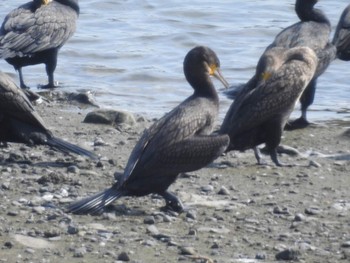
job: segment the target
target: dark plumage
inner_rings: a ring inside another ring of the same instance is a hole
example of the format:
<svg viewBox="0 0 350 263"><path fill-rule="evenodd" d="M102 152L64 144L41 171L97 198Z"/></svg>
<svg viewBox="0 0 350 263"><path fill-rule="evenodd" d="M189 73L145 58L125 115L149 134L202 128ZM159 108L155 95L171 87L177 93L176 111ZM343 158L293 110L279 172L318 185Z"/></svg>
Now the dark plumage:
<svg viewBox="0 0 350 263"><path fill-rule="evenodd" d="M58 51L73 34L75 32L76 22L79 12L78 0L33 0L11 11L6 17L0 29L0 58L4 59L15 68L19 72L20 84L21 88L29 88L25 85L22 73L22 67L45 63L48 77L48 84L41 88L55 88L54 73L57 63Z"/></svg>
<svg viewBox="0 0 350 263"><path fill-rule="evenodd" d="M337 58L338 58L345 61L349 61L350 59L350 5L348 5L344 10L339 20L333 40L333 44L336 46L337 50Z"/></svg>
<svg viewBox="0 0 350 263"><path fill-rule="evenodd" d="M112 187L102 192L72 204L67 208L70 212L81 214L101 214L105 207L121 196L142 196L154 193L161 195L166 201L166 206L176 211L183 211L183 206L180 200L166 189L175 181L179 173L197 170L207 165L223 153L229 142L228 135L209 135L213 127L218 111L219 99L209 75L215 76L227 86L227 82L222 77L219 70L219 60L214 52L210 48L200 46L193 49L186 56L184 62L184 71L186 78L194 90L194 94L153 124L150 128L146 129L130 155L129 159L123 174Z"/></svg>
<svg viewBox="0 0 350 263"><path fill-rule="evenodd" d="M24 143L32 145L41 144L48 145L65 153L73 152L80 155L84 155L94 159L97 158L95 154L63 140L55 137L52 134L45 126L44 122L35 110L29 100L21 89L15 84L11 78L0 71L0 142L5 143L9 142Z"/></svg>
<svg viewBox="0 0 350 263"><path fill-rule="evenodd" d="M330 22L321 10L314 8L314 6L317 2L317 0L296 0L295 9L300 21L282 30L275 38L274 42L267 47L266 51L274 47L290 48L300 46L306 46L312 49L316 54L318 58L318 65L314 76L304 91L300 99L302 116L293 122L288 122L288 128L291 129L306 127L309 123L307 120L307 108L313 103L316 87L317 78L326 70L329 65L336 57L336 48L329 40L331 29ZM255 87L257 80L256 75L245 85ZM228 97L235 97L238 92L234 90L232 91L226 92Z"/></svg>
<svg viewBox="0 0 350 263"><path fill-rule="evenodd" d="M310 48L304 47L297 47L289 49L285 48L276 47L268 49L259 60L256 70L257 79L255 84L245 86L244 92L239 93L238 96L229 108L219 132L221 134L228 134L230 137L230 144L226 151L237 150L242 151L253 147L258 163L262 163L257 145L265 143L270 153L271 158L277 166L282 166L277 157L276 149L280 142L283 129L296 103L307 85L314 75L317 64L317 58L314 52Z"/></svg>

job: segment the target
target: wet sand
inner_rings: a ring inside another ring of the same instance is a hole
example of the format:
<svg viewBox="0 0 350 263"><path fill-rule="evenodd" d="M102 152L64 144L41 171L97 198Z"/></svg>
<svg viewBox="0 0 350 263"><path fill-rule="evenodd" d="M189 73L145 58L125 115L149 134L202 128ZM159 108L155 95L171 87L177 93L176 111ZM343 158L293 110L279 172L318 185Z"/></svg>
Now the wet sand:
<svg viewBox="0 0 350 263"><path fill-rule="evenodd" d="M294 147L300 154L292 156L284 154L280 156L281 161L300 164L294 167L275 167L268 156L264 156L269 165L260 166L256 164L253 151L233 152L219 158L211 166L182 176L169 188L180 197L189 210L181 215L162 211L163 199L155 195L139 198L125 197L116 201L110 211L100 216L85 216L66 214L64 208L68 203L107 188L114 182L114 172L122 172L131 151L144 128L149 127L153 121L135 115L135 125L123 124L117 126L82 123L87 113L96 109L92 108L83 109L58 100L46 105L37 105L37 109L55 135L93 151L102 157L96 162L78 156L66 155L43 146L32 148L24 145L12 144L7 148L0 148L1 195L0 214L0 262L124 262L266 262L276 262L276 258L304 262L348 262L350 258L350 122L331 121L300 130L284 133L282 144Z"/></svg>

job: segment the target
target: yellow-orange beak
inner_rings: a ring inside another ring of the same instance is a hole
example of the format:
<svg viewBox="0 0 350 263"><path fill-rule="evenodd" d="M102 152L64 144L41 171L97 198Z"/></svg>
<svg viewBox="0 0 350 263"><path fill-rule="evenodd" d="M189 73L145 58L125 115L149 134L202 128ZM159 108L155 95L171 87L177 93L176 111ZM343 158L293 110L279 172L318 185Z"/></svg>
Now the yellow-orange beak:
<svg viewBox="0 0 350 263"><path fill-rule="evenodd" d="M49 4L52 0L41 0L42 4L45 5Z"/></svg>
<svg viewBox="0 0 350 263"><path fill-rule="evenodd" d="M214 64L213 64L209 66L209 73L212 77L213 76L219 80L225 87L226 88L230 87L229 86L229 83L226 81L221 72L220 68L219 68Z"/></svg>

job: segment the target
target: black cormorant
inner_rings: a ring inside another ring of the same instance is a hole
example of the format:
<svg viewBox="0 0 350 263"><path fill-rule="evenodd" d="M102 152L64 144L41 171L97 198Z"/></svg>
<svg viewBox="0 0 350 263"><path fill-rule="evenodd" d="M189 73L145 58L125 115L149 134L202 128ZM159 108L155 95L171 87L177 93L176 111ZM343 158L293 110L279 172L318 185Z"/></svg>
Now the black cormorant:
<svg viewBox="0 0 350 263"><path fill-rule="evenodd" d="M65 153L73 152L74 153L87 156L93 159L98 158L95 154L80 147L53 136L51 132L45 127L45 123L35 110L27 97L24 93L22 89L19 88L9 76L4 73L0 72L0 142L6 144L7 142L24 143L32 145L41 144L48 145Z"/></svg>
<svg viewBox="0 0 350 263"><path fill-rule="evenodd" d="M183 211L183 205L178 198L166 189L175 181L179 173L197 170L207 165L224 152L229 142L229 137L225 135L210 135L218 113L219 101L215 88L210 78L211 75L217 77L225 86L229 86L221 75L219 69L220 63L215 53L210 48L199 46L189 51L184 60L184 73L187 80L194 89L194 93L179 105L153 124L150 128L146 129L131 153L123 174L112 187L102 192L72 204L68 207L68 211L77 214L101 214L105 207L121 196L142 196L154 193L158 194L166 200L166 207L179 212Z"/></svg>
<svg viewBox="0 0 350 263"><path fill-rule="evenodd" d="M44 88L55 88L54 73L57 63L58 51L73 34L75 32L76 22L79 12L78 0L34 0L20 6L9 13L5 18L0 30L0 58L4 59L15 68L19 72L20 84L21 88L28 88L24 82L22 71L22 67L38 64L45 64L48 77L48 84L41 87Z"/></svg>
<svg viewBox="0 0 350 263"><path fill-rule="evenodd" d="M350 59L350 5L348 5L344 10L339 20L333 40L333 44L336 46L337 50L337 58L338 58L345 61L349 61Z"/></svg>
<svg viewBox="0 0 350 263"><path fill-rule="evenodd" d="M293 121L288 123L288 129L302 128L307 126L309 123L307 120L307 108L313 103L316 87L317 78L326 70L329 65L336 57L336 48L329 40L331 29L331 25L326 15L320 10L313 7L319 0L296 0L295 9L300 21L282 30L275 38L274 42L267 47L265 51L275 47L290 48L300 46L306 46L314 50L318 58L318 65L314 76L304 91L300 99L301 107L301 117ZM241 91L232 90L226 92L228 97L234 97ZM249 86L252 84L253 88L256 84L256 76L255 76L245 85Z"/></svg>
<svg viewBox="0 0 350 263"><path fill-rule="evenodd" d="M317 64L317 58L315 52L311 49L307 47L284 48L278 47L268 49L259 60L256 70L257 79L255 85L246 86L244 92L239 93L237 97L229 108L219 132L221 134L228 134L230 137L230 144L226 151L237 150L243 151L253 147L258 163L262 163L257 145L265 143L270 153L271 158L277 166L285 165L279 161L277 156L276 149L280 142L282 133L285 125L296 103L304 90L314 75Z"/></svg>

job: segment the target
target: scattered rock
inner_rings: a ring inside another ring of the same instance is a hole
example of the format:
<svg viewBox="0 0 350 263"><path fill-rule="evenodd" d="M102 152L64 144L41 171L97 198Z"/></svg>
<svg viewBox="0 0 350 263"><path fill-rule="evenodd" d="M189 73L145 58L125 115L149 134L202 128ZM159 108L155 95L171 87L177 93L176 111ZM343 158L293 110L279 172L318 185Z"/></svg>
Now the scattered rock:
<svg viewBox="0 0 350 263"><path fill-rule="evenodd" d="M295 260L295 261L299 259L300 255L300 251L292 249L287 249L280 252L275 255L276 260L283 260L290 261Z"/></svg>
<svg viewBox="0 0 350 263"><path fill-rule="evenodd" d="M135 125L136 122L134 116L130 113L121 111L109 110L100 110L88 113L84 120L85 123L107 124L112 125L118 125L122 124Z"/></svg>
<svg viewBox="0 0 350 263"><path fill-rule="evenodd" d="M121 261L126 262L130 261L130 257L129 257L128 253L124 252L121 252L118 256L118 258L117 259Z"/></svg>

